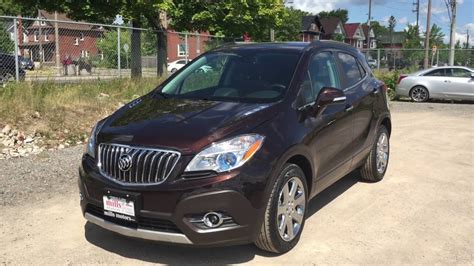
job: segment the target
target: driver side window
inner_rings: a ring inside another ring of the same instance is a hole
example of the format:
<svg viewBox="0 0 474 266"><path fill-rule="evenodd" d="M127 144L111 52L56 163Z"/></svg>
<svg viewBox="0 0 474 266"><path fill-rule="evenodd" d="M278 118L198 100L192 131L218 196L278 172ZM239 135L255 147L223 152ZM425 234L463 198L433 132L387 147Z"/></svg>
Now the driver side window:
<svg viewBox="0 0 474 266"><path fill-rule="evenodd" d="M315 101L321 89L325 87L340 88L340 82L335 61L332 54L329 52L321 52L314 55L311 60L308 67L307 73L304 80L301 85L300 93L302 94L304 101L304 105Z"/></svg>

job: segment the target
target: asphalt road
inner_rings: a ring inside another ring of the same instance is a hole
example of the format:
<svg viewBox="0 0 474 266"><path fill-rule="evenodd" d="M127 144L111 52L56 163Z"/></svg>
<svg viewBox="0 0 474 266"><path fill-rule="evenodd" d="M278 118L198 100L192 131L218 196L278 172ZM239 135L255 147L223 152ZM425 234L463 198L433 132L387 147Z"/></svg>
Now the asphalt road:
<svg viewBox="0 0 474 266"><path fill-rule="evenodd" d="M85 222L80 212L76 178L82 147L46 152L34 157L0 161L0 264L85 264L108 263L132 264L149 263L178 264L230 264L234 263L271 264L422 264L473 264L474 228L474 192L473 188L474 168L474 104L442 103L417 104L392 102L393 130L391 141L391 159L385 179L378 183L360 183L356 173L346 176L310 202L307 222L300 241L296 248L286 254L278 256L261 251L252 245L211 248L197 248L165 245L123 237L103 230Z"/></svg>

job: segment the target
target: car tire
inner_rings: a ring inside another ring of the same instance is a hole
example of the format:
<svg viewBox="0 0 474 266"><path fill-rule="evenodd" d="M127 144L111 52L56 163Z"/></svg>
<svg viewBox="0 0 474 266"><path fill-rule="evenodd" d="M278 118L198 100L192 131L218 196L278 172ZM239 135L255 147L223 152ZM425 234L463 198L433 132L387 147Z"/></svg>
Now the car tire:
<svg viewBox="0 0 474 266"><path fill-rule="evenodd" d="M363 180L371 182L377 182L383 179L389 163L390 147L389 135L388 131L385 126L381 125L378 129L376 137L370 153L367 158L365 163L360 169L360 173Z"/></svg>
<svg viewBox="0 0 474 266"><path fill-rule="evenodd" d="M414 86L410 91L410 98L415 102L427 102L429 99L429 92L426 87L420 86Z"/></svg>
<svg viewBox="0 0 474 266"><path fill-rule="evenodd" d="M285 164L276 181L273 186L265 212L264 219L257 239L254 244L261 249L270 252L280 254L287 252L293 248L298 242L304 227L305 220L308 201L308 192L305 175L301 168L294 164ZM288 223L284 221L289 221L284 217L288 217L292 220ZM292 231L288 230L290 226L294 229ZM290 191L294 191L292 195Z"/></svg>
<svg viewBox="0 0 474 266"><path fill-rule="evenodd" d="M177 70L178 69L175 68L171 69L171 73L175 73Z"/></svg>

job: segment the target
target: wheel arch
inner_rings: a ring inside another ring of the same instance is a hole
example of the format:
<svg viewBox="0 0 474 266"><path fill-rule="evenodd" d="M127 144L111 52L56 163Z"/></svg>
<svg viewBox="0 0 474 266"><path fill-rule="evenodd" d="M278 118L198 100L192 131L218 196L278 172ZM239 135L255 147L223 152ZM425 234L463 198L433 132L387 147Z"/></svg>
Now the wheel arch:
<svg viewBox="0 0 474 266"><path fill-rule="evenodd" d="M287 163L291 163L296 165L300 167L305 175L308 191L310 195L313 187L312 181L313 183L313 172L312 165L307 157L301 154L296 154L287 160Z"/></svg>

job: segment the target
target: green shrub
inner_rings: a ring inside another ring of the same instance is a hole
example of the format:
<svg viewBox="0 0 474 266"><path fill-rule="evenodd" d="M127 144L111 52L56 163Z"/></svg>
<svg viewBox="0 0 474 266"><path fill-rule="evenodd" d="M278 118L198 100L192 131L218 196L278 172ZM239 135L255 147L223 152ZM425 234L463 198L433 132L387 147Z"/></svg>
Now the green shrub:
<svg viewBox="0 0 474 266"><path fill-rule="evenodd" d="M394 100L395 96L395 90L400 74L398 71L378 71L376 70L373 72L376 78L384 82L388 88L388 93L389 99Z"/></svg>

